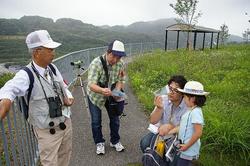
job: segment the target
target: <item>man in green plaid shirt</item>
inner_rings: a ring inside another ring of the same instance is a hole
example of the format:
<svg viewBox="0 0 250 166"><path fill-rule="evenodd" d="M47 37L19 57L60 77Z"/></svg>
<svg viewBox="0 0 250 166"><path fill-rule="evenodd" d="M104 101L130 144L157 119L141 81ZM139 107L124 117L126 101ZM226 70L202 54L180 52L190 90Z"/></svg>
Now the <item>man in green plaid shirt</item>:
<svg viewBox="0 0 250 166"><path fill-rule="evenodd" d="M116 108L118 112L122 112L124 108L124 99L120 97L113 96L111 89L115 88L116 91L120 91L123 89L125 81L124 63L121 59L121 57L126 56L124 45L121 41L116 40L109 44L108 49L106 53L100 57L95 58L91 63L89 67L88 74L88 82L87 91L89 107L90 112L91 116L91 124L94 141L96 145L96 152L99 156L99 154L105 154L105 139L103 138L101 121L102 123L101 114L101 108L106 107L110 121L110 146L115 148L119 152L123 151L124 149L123 145L120 142L119 130L120 124L120 120L118 115L114 115L111 111L106 104L108 97L109 99L111 95L115 101L117 107ZM104 65L107 69L105 74ZM103 58L101 61L101 57Z"/></svg>

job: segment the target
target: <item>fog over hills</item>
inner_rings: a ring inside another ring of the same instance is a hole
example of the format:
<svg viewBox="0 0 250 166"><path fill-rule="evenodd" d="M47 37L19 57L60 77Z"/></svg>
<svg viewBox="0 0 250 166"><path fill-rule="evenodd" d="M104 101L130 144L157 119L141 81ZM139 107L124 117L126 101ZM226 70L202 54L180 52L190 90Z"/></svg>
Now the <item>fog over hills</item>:
<svg viewBox="0 0 250 166"><path fill-rule="evenodd" d="M109 42L115 39L121 40L125 43L150 42L164 42L165 38L165 31L166 27L175 23L176 23L175 19L173 18L162 19L153 21L143 22L136 22L127 26L110 26L106 25L102 26L97 26L90 24L84 23L80 20L77 20L69 18L63 18L59 19L54 22L53 19L37 16L24 16L19 19L6 19L0 18L0 58L7 59L5 58L23 57L27 54L27 50L24 39L26 35L32 31L42 29L47 29L51 35L53 39L62 43L64 47L59 47L56 52L60 55L66 54L70 52L84 49L102 46L106 46ZM238 36L230 35L229 42L235 41L236 42L242 42L242 38ZM170 32L168 36L169 41L175 42L176 38L176 33ZM180 43L186 41L185 36L180 35Z"/></svg>
<svg viewBox="0 0 250 166"><path fill-rule="evenodd" d="M141 34L145 34L149 35L152 39L159 41L164 41L165 39L165 31L166 27L177 23L175 19L176 18L169 18L165 19L161 19L152 21L144 22L136 22L131 24L127 26L113 26L111 27L106 25L101 27L105 29L110 29L116 31L127 32L131 32ZM228 42L242 42L242 37L236 35L230 34L230 36L228 40ZM176 35L171 35L171 32L170 34L170 38L174 38L172 37ZM230 33L230 29L229 28L229 33Z"/></svg>
<svg viewBox="0 0 250 166"><path fill-rule="evenodd" d="M95 41L98 43L102 43L104 44L115 38L122 40L127 43L130 42L134 42L157 41L163 41L165 37L165 28L168 26L176 23L175 18L160 19L152 21L144 22L136 22L131 24L127 26L119 26L121 25L114 26L110 26L106 25L102 26L95 26L91 24L84 23L80 20L77 20L69 18L63 18L59 19L54 22L51 18L46 18L38 16L24 16L19 19L0 19L0 35L25 35L30 32L37 29L47 29L51 32L58 34L62 32L74 36L78 36L82 38L90 39ZM235 41L239 42L243 39L240 37L232 34L230 39L229 37L229 41Z"/></svg>

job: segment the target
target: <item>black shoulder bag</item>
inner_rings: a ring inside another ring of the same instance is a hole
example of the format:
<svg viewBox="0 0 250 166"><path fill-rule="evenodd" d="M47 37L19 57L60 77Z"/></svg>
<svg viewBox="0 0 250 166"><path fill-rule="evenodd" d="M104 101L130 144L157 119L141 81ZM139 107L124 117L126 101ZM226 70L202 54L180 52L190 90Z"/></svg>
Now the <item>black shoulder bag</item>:
<svg viewBox="0 0 250 166"><path fill-rule="evenodd" d="M124 101L117 102L112 96L109 96L106 101L105 103L105 107L110 115L113 116L119 116L123 114L124 105ZM102 63L103 68L105 72L106 79L105 86L107 89L109 81L109 77L108 70L106 62L103 58L104 57L100 56L100 59ZM116 84L117 83L115 83L111 85L111 90L113 90L115 88Z"/></svg>

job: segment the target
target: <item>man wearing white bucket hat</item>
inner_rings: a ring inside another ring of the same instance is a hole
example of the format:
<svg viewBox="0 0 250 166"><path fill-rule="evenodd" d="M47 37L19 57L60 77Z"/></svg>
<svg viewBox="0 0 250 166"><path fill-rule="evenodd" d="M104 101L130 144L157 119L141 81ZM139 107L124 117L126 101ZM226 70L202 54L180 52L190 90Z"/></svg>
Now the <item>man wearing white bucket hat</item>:
<svg viewBox="0 0 250 166"><path fill-rule="evenodd" d="M23 110L25 112L25 117L32 126L36 137L37 138L41 164L45 166L58 166L56 165L68 166L69 164L72 148L72 128L70 114L65 114L63 109L73 104L73 96L67 88L67 86L64 82L61 74L57 68L52 62L54 55L54 49L61 45L61 44L52 40L47 30L38 30L27 35L26 39L26 43L30 53L32 54L32 62L25 67L24 69L17 72L14 78L6 83L0 91L0 116L2 120L10 109L11 103L17 96L24 96L28 108Z"/></svg>
<svg viewBox="0 0 250 166"><path fill-rule="evenodd" d="M179 129L178 137L181 141L182 143L180 146L180 154L178 157L177 162L177 166L187 166L192 164L191 160L196 160L199 156L199 152L201 144L200 142L200 138L202 135L202 131L204 123L204 121L201 107L205 105L206 99L206 95L210 94L208 93L210 92L205 92L204 89L203 85L199 82L195 81L188 81L185 85L183 89L178 88L178 91L184 94L184 100L188 108L188 111L182 116Z"/></svg>

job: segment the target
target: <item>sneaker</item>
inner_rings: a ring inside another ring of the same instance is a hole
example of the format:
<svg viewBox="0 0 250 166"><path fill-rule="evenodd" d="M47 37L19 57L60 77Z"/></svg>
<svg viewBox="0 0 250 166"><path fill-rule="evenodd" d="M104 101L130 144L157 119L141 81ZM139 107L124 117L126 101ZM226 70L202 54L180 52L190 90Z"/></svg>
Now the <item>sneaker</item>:
<svg viewBox="0 0 250 166"><path fill-rule="evenodd" d="M115 148L117 152L121 152L125 149L123 145L119 142L115 144L110 143L110 147L114 147Z"/></svg>
<svg viewBox="0 0 250 166"><path fill-rule="evenodd" d="M97 143L96 146L96 154L98 155L105 154L105 144L103 143Z"/></svg>

